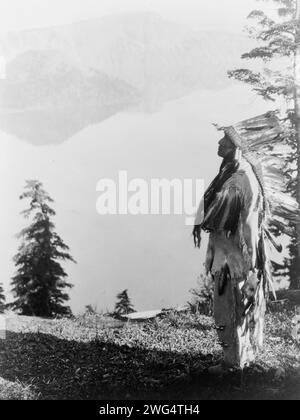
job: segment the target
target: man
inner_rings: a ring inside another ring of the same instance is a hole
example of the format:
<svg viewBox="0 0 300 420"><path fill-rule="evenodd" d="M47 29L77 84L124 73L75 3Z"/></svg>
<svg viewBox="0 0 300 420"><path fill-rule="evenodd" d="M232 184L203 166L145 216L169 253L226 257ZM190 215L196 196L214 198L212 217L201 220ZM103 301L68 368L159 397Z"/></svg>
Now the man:
<svg viewBox="0 0 300 420"><path fill-rule="evenodd" d="M214 281L214 314L217 331L224 353L224 365L229 368L234 366L242 368L252 362L258 349L262 347L267 288L272 284L267 253L266 241L270 240L275 247L279 250L267 227L270 214L269 210L270 202L267 197L267 190L262 167L257 157L253 152L261 151L264 155L267 148L273 145L281 139L282 131L277 119L273 114L269 113L224 129L225 135L220 141L218 153L223 160L219 173L207 190L196 216L193 234L196 248L201 246L201 230L210 233L206 259L206 271L211 274ZM276 210L279 204L272 202L272 208ZM293 204L292 213L298 208ZM271 180L268 185L274 187Z"/></svg>

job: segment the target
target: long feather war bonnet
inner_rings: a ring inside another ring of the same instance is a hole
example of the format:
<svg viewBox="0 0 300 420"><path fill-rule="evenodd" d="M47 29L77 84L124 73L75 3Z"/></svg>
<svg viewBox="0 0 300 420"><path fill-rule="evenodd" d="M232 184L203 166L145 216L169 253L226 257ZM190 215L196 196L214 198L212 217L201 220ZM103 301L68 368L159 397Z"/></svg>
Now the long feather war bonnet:
<svg viewBox="0 0 300 420"><path fill-rule="evenodd" d="M243 157L250 163L261 187L265 205L265 208L268 224L276 227L282 232L290 236L292 235L288 222L296 223L300 221L298 202L288 193L285 180L282 154L286 146L287 131L274 112L268 112L268 113L248 119L231 126L225 127L216 126L218 130L222 130L225 134L242 152Z"/></svg>

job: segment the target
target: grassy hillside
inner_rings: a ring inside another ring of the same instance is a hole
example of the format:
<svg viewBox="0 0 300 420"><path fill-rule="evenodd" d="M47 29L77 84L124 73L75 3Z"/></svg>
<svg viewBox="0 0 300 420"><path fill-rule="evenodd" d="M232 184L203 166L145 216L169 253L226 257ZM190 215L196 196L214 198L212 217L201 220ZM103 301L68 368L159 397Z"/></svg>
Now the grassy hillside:
<svg viewBox="0 0 300 420"><path fill-rule="evenodd" d="M260 356L256 368L245 371L242 383L240 373L228 373L222 380L207 373L207 368L216 363L221 357L221 350L211 318L197 315L172 313L160 319L143 323L125 323L98 315L78 317L72 320L48 320L15 316L7 317L7 326L6 339L0 339L0 399L163 399L279 399L300 398L300 359L299 346L291 336L292 319L295 314L293 310L284 310L280 312L268 314L266 325L266 342L264 351Z"/></svg>

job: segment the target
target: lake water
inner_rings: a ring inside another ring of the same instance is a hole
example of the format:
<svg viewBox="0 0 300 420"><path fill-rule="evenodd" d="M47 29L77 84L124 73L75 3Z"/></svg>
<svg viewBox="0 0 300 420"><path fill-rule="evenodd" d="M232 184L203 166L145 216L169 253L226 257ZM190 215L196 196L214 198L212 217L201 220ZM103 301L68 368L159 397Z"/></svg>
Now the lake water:
<svg viewBox="0 0 300 420"><path fill-rule="evenodd" d="M269 106L244 87L235 85L224 90L214 91L198 91L184 98L165 104L160 111L149 114L133 111L120 113L95 125L90 125L61 143L52 145L36 145L0 131L1 158L0 169L1 173L0 184L2 201L0 223L1 280L8 292L10 279L14 271L12 259L17 250L18 240L13 236L27 223L19 214L26 204L18 199L26 179L37 179L43 182L45 188L55 201L54 207L57 213L55 220L57 231L69 246L77 264L66 264L70 282L75 286L70 293L72 310L76 313L83 310L87 304L97 305L98 309L112 309L117 293L127 288L136 310L145 310L184 304L190 297L189 289L196 286L197 277L203 270L205 239L201 252L194 249L191 234L191 227L186 227L184 216L100 216L96 211L96 201L99 195L96 191L96 184L100 178L117 179L119 170L126 170L130 179L137 178L148 180L152 178L182 179L187 178L204 178L206 186L217 173L220 162L216 155L217 143L220 136L211 123L228 124L265 112Z"/></svg>

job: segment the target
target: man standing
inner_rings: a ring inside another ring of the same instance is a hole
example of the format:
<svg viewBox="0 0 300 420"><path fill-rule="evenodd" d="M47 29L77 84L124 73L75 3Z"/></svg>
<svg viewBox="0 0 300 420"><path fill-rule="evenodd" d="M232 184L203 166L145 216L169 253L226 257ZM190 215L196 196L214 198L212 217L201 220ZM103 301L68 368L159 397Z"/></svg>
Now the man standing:
<svg viewBox="0 0 300 420"><path fill-rule="evenodd" d="M223 129L226 135L220 140L218 153L223 160L219 173L206 192L197 214L193 234L196 247L200 247L202 230L209 233L209 241L206 259L206 271L211 274L214 281L214 314L217 331L224 353L224 364L228 367L236 366L242 368L254 360L256 352L262 345L267 292L272 284L266 242L270 240L276 248L280 250L268 230L268 224L270 213L270 204L276 214L276 202L270 203L268 197L268 187L274 188L274 180L268 183L258 156L253 152L262 152L265 158L265 150L281 140L282 130L276 117L272 112L244 122ZM294 215L297 208L294 204L289 209ZM264 169L268 169L267 163Z"/></svg>

